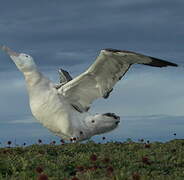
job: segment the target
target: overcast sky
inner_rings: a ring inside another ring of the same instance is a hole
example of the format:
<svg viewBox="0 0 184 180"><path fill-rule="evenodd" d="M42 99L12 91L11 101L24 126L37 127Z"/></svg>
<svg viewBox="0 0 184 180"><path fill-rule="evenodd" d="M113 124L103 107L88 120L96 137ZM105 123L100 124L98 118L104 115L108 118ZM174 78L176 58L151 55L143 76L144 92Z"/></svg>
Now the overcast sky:
<svg viewBox="0 0 184 180"><path fill-rule="evenodd" d="M58 82L58 77L57 70L61 67L69 71L72 76L76 76L85 70L95 59L101 49L106 48L114 48L139 52L144 54L178 63L182 67L176 68L155 68L146 66L136 65L130 69L122 81L116 85L112 94L107 100L99 99L92 106L92 112L114 112L121 115L122 120L121 127L106 136L110 138L126 138L130 137L135 139L141 136L155 140L166 140L171 138L173 130L179 133L178 137L183 138L182 128L184 128L184 66L184 21L183 0L139 0L135 1L131 0L100 0L87 1L81 0L70 1L58 0L42 0L36 1L14 0L0 0L1 4L0 9L0 44L6 45L19 52L23 52L31 55L41 70L52 80ZM55 138L48 131L39 124L36 121L31 115L23 76L17 69L6 53L0 52L0 120L0 141L5 141L9 139L18 139L22 142L31 139L35 142L38 137L49 139ZM146 119L149 121L149 131L142 131L148 126ZM149 119L152 115L156 116L157 121L153 118ZM179 120L180 126L176 125ZM130 117L134 117L132 121Z"/></svg>

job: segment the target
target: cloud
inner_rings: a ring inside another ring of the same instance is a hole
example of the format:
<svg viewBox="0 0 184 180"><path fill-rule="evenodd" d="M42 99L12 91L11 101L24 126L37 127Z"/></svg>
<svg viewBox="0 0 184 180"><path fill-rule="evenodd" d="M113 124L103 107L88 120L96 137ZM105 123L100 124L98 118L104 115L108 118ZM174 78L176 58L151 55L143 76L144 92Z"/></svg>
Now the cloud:
<svg viewBox="0 0 184 180"><path fill-rule="evenodd" d="M24 119L21 115L21 119L13 120L12 120L6 123L15 124L27 124L34 123L38 123L32 116L24 117Z"/></svg>
<svg viewBox="0 0 184 180"><path fill-rule="evenodd" d="M132 50L151 54L157 56L161 56L172 57L176 62L183 58L182 49L178 44L183 44L183 39L181 38L183 34L182 30L184 26L182 22L183 12L182 8L183 2L179 1L146 1L142 0L138 2L128 1L118 1L114 2L110 1L77 2L72 2L58 1L54 2L48 1L43 3L43 1L35 2L31 1L28 3L21 1L14 3L11 2L12 6L9 6L9 1L3 3L1 7L0 32L1 38L1 43L8 45L19 51L30 53L35 57L40 65L49 67L50 66L62 64L71 66L78 64L82 64L87 61L91 63L90 59L95 57L100 49L110 47ZM58 59L57 54L62 51L65 56ZM8 60L3 60L3 64L7 66ZM67 56L66 53L76 54L72 56ZM39 10L42 6L42 11Z"/></svg>

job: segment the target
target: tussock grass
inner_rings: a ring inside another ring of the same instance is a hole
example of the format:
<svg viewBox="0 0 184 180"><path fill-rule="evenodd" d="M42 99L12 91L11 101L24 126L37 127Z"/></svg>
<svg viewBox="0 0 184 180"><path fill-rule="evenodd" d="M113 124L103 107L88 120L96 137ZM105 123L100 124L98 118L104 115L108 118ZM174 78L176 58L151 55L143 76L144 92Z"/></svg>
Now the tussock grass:
<svg viewBox="0 0 184 180"><path fill-rule="evenodd" d="M34 179L45 180L47 179L52 180L184 180L184 140L174 140L164 143L156 142L152 143L136 142L125 142L121 143L117 142L109 142L101 144L97 144L91 141L84 144L76 143L57 145L51 145L37 144L26 147L0 148L0 180L36 180Z"/></svg>

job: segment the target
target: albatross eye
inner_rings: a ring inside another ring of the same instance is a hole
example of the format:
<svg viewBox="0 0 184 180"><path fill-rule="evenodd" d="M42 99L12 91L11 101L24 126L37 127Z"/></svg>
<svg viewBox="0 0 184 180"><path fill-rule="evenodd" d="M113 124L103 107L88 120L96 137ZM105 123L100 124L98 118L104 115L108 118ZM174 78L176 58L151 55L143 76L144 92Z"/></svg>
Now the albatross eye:
<svg viewBox="0 0 184 180"><path fill-rule="evenodd" d="M94 120L90 121L93 123L96 121Z"/></svg>
<svg viewBox="0 0 184 180"><path fill-rule="evenodd" d="M28 55L24 56L28 58Z"/></svg>

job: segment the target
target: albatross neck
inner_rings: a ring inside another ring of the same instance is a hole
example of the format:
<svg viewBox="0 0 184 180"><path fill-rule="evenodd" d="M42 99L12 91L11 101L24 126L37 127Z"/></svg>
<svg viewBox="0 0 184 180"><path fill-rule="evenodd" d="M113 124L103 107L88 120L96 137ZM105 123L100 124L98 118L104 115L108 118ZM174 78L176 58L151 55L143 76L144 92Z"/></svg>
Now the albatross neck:
<svg viewBox="0 0 184 180"><path fill-rule="evenodd" d="M34 69L34 70L26 72L23 72L26 82L26 83L29 87L32 86L33 86L37 84L41 81L41 79L45 78L44 77L42 73L37 70L39 69Z"/></svg>

